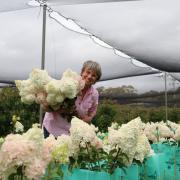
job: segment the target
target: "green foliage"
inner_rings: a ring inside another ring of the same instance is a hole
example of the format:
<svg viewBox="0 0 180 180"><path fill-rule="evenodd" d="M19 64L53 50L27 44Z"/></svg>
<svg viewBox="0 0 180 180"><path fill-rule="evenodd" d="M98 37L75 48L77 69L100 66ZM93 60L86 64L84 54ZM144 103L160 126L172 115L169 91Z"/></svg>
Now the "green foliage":
<svg viewBox="0 0 180 180"><path fill-rule="evenodd" d="M0 136L4 136L12 132L13 128L12 121L12 116L15 115L19 116L21 119L20 121L24 126L25 131L31 127L33 123L38 123L39 119L38 117L39 115L39 107L37 104L27 105L22 103L20 97L16 88L4 88L0 90L0 125L1 123L0 130Z"/></svg>
<svg viewBox="0 0 180 180"><path fill-rule="evenodd" d="M93 119L93 124L99 128L99 130L103 132L103 131L107 131L107 129L111 124L114 120L113 120L116 114L116 111L114 110L112 105L110 104L104 104L100 105L100 108L98 108L97 114L94 120Z"/></svg>
<svg viewBox="0 0 180 180"><path fill-rule="evenodd" d="M28 178L24 175L25 167L26 166L21 166L17 167L17 168L16 172L13 173L8 176L8 180L22 180L20 179L24 180L28 180Z"/></svg>
<svg viewBox="0 0 180 180"><path fill-rule="evenodd" d="M147 107L135 105L120 105L116 102L111 100L105 100L100 102L98 107L97 114L93 121L93 125L94 124L98 127L100 131L105 132L107 131L107 127L111 125L112 122L117 122L119 125L124 124L135 118L139 116L141 117L142 121L146 123L150 121L154 122L158 122L164 120L165 120L165 107L162 107L164 106L153 108L155 107ZM178 123L180 119L180 108L170 107L168 109L168 120Z"/></svg>
<svg viewBox="0 0 180 180"><path fill-rule="evenodd" d="M46 173L40 178L43 180L48 180L53 179L51 180L55 179L54 180L56 179L61 180L61 179L63 180L63 175L64 175L62 170L59 165L59 163L54 162L50 162L47 167L46 169Z"/></svg>

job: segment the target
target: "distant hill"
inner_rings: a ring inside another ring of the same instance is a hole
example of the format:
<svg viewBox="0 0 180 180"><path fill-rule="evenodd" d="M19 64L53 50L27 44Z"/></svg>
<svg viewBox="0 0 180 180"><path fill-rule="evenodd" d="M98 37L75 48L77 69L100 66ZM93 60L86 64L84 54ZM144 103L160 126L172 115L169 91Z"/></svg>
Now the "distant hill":
<svg viewBox="0 0 180 180"><path fill-rule="evenodd" d="M121 86L123 87L109 88L105 88L103 87L97 88L100 94L100 100L107 99L109 99L114 100L120 104L138 105L143 106L155 107L158 106L164 106L165 104L165 92L161 91L162 92L154 91L152 90L142 94L138 94L133 86ZM180 88L178 88L174 91L169 91L167 92L168 106L171 107L180 107Z"/></svg>

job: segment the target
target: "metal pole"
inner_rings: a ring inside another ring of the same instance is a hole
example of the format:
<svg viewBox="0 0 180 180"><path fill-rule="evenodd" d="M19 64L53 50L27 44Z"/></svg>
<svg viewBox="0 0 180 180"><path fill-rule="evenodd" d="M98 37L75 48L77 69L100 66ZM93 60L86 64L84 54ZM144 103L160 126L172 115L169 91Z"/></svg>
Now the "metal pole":
<svg viewBox="0 0 180 180"><path fill-rule="evenodd" d="M168 119L167 105L167 72L165 72L165 113L166 123Z"/></svg>
<svg viewBox="0 0 180 180"><path fill-rule="evenodd" d="M42 54L41 65L41 69L44 70L45 66L45 42L46 28L46 14L47 6L45 3L43 6L43 20L42 35ZM43 113L42 107L40 105L40 110L39 121L40 125L42 125Z"/></svg>

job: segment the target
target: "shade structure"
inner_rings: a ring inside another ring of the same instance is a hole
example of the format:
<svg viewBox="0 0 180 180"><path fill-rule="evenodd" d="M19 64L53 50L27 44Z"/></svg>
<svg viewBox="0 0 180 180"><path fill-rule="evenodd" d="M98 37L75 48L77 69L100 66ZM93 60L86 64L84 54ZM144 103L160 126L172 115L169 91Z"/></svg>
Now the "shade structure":
<svg viewBox="0 0 180 180"><path fill-rule="evenodd" d="M44 0L10 0L0 1L0 12L14 11L19 10L25 9L27 8L31 8L33 7L29 5L31 4L35 5L37 1L38 2L44 2L42 1ZM46 2L50 5L56 5L54 4L63 5L82 4L97 3L110 2L127 1L125 0L45 0L44 1L45 2ZM132 0L127 0L130 1L134 1Z"/></svg>
<svg viewBox="0 0 180 180"><path fill-rule="evenodd" d="M66 29L51 18L47 18L46 51L46 55L45 68L49 73L52 76L59 79L63 71L69 68L78 72L80 71L82 65L85 60L94 60L100 63L102 67L103 75L101 80L113 79L116 78L156 73L157 71L150 68L144 68L133 65L130 59L115 55L113 49L105 48L93 42L89 36L80 34ZM41 62L40 63L41 55L42 19L39 8L32 8L24 10L0 13L0 21L2 26L0 36L1 41L0 46L0 56L2 60L0 62L0 82L11 82L17 79L26 79L33 68L40 68Z"/></svg>
<svg viewBox="0 0 180 180"><path fill-rule="evenodd" d="M180 82L180 73L170 73L171 76L176 80Z"/></svg>
<svg viewBox="0 0 180 180"><path fill-rule="evenodd" d="M0 4L0 12L3 13L1 12L14 11L23 9L30 8L32 7L28 5L29 0L7 0L5 1L1 1Z"/></svg>
<svg viewBox="0 0 180 180"><path fill-rule="evenodd" d="M67 18L71 18L88 31L101 39L110 45L120 50L142 62L161 70L171 72L180 72L180 20L180 13L179 9L180 5L180 0L144 0L142 1L137 1L117 2L105 3L87 4L60 6L53 6L52 8Z"/></svg>

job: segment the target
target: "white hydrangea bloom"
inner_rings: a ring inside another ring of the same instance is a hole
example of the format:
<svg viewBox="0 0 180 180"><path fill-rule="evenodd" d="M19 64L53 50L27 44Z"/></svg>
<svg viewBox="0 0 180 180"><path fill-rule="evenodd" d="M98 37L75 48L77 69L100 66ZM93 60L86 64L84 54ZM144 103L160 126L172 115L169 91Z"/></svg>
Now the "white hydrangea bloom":
<svg viewBox="0 0 180 180"><path fill-rule="evenodd" d="M57 144L59 145L63 145L66 144L68 148L68 156L74 156L72 155L76 154L77 150L77 146L72 143L72 140L70 136L68 135L60 135L62 136L58 136L57 140Z"/></svg>
<svg viewBox="0 0 180 180"><path fill-rule="evenodd" d="M31 104L35 101L36 97L34 94L27 94L29 95L21 96L21 101L26 104Z"/></svg>
<svg viewBox="0 0 180 180"><path fill-rule="evenodd" d="M18 121L17 120L14 126L15 130L15 132L19 133L17 132L23 132L24 130L24 126Z"/></svg>
<svg viewBox="0 0 180 180"><path fill-rule="evenodd" d="M63 78L61 79L62 83L61 88L60 86L61 91L65 96L66 97L70 99L72 99L76 97L78 93L78 85L79 85L78 81L75 80L71 78Z"/></svg>
<svg viewBox="0 0 180 180"><path fill-rule="evenodd" d="M23 81L19 80L15 80L15 83L20 92L21 97L22 96L28 94L34 93L35 92L35 88L34 85L33 85L31 80L29 79L25 80L21 80Z"/></svg>
<svg viewBox="0 0 180 180"><path fill-rule="evenodd" d="M51 79L51 78L48 74L46 70L37 69L33 69L31 73L30 72L30 77L31 81L34 86L37 92L38 91L45 91L45 86Z"/></svg>
<svg viewBox="0 0 180 180"><path fill-rule="evenodd" d="M22 136L27 139L32 141L38 145L38 146L42 146L44 138L42 129L39 128L39 124L33 124L32 128L30 128L25 134L24 132Z"/></svg>
<svg viewBox="0 0 180 180"><path fill-rule="evenodd" d="M62 80L58 80L52 79L46 86L47 97L46 99L50 106L51 105L57 105L55 104L60 103L64 101L65 97L62 91L61 92Z"/></svg>
<svg viewBox="0 0 180 180"><path fill-rule="evenodd" d="M94 129L94 131L98 133L99 130L100 129L92 124L89 125Z"/></svg>
<svg viewBox="0 0 180 180"><path fill-rule="evenodd" d="M72 143L74 143L78 145L79 145L81 141L84 142L92 142L93 140L96 136L95 129L85 122L75 117L73 119L72 117L71 123L70 134L72 141Z"/></svg>
<svg viewBox="0 0 180 180"><path fill-rule="evenodd" d="M35 94L33 93L35 93L35 89L30 79L26 80L16 80L15 83L19 91L19 93L21 97L21 101L27 104L30 104L34 102L36 98Z"/></svg>
<svg viewBox="0 0 180 180"><path fill-rule="evenodd" d="M142 163L145 157L149 155L151 150L151 147L147 138L145 135L145 133L144 135L143 133L139 135L138 138L137 144L136 146L136 150L135 154L134 159L138 160Z"/></svg>
<svg viewBox="0 0 180 180"><path fill-rule="evenodd" d="M60 92L61 80L52 79L52 80L47 83L45 87L46 88L46 92L49 93L60 93L59 90Z"/></svg>
<svg viewBox="0 0 180 180"><path fill-rule="evenodd" d="M126 124L124 124L117 130L112 129L114 128L108 128L109 133L108 134L108 142L111 147L111 149L116 148L120 148L121 152L125 153L128 157L128 160L124 158L124 163L125 165L129 165L132 163L136 150L136 148L138 140L139 133L141 132L142 128L142 123L140 118L139 117L135 119Z"/></svg>
<svg viewBox="0 0 180 180"><path fill-rule="evenodd" d="M61 86L61 90L65 95L66 97L71 99L77 96L78 93L83 89L85 84L84 81L83 81L81 76L75 72L69 69L64 72L61 80L63 81L63 85Z"/></svg>
<svg viewBox="0 0 180 180"><path fill-rule="evenodd" d="M58 145L53 149L51 154L52 158L52 160L61 164L67 164L69 161L68 147L67 144L60 144Z"/></svg>
<svg viewBox="0 0 180 180"><path fill-rule="evenodd" d="M70 69L68 69L63 73L62 78L68 78L77 79L79 76L79 74L75 72Z"/></svg>
<svg viewBox="0 0 180 180"><path fill-rule="evenodd" d="M44 104L42 105L46 106L50 105L54 110L56 110L60 107L56 105L58 104L59 105L67 98L71 99L75 98L78 94L84 87L84 82L82 79L82 77L75 72L71 70L66 70L63 74L63 76L61 80L57 80L50 77L47 72L46 70L37 69L33 69L31 73L30 74L29 79L25 80L22 81L18 80L15 81L16 85L19 90L19 93L21 97L21 101L27 104L30 104L34 102L34 101L39 104Z"/></svg>
<svg viewBox="0 0 180 180"><path fill-rule="evenodd" d="M110 127L111 128L117 130L120 128L119 124L117 122L113 122Z"/></svg>

